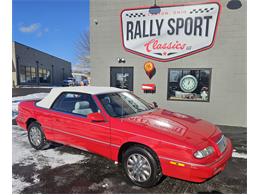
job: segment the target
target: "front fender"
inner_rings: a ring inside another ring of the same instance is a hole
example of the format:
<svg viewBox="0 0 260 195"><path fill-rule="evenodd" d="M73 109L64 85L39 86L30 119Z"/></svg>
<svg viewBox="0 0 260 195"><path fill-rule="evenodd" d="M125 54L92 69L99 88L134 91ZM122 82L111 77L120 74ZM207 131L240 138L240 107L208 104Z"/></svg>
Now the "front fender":
<svg viewBox="0 0 260 195"><path fill-rule="evenodd" d="M133 136L128 136L121 144L116 146L112 144L112 156L112 160L116 161L120 161L119 156L120 156L119 154L125 146L129 146L129 144L131 145L138 144L143 145L149 148L158 156L160 155L156 152L158 152L158 147L160 146L160 142L159 140L155 140L148 138L142 137L135 135L131 135Z"/></svg>

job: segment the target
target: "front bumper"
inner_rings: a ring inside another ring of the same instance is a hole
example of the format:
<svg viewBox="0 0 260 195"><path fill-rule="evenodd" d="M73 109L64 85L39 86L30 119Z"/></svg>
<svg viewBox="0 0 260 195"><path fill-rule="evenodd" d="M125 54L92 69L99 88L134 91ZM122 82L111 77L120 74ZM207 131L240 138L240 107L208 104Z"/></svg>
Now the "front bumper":
<svg viewBox="0 0 260 195"><path fill-rule="evenodd" d="M225 165L226 166L229 159L231 158L233 149L232 146L230 139L227 138L227 146L225 150L219 158L212 162L207 164L198 164L182 162L186 166L173 166L169 163L171 159L160 159L163 173L164 174L168 176L185 180L195 182L203 182L208 179L214 176L225 169Z"/></svg>
<svg viewBox="0 0 260 195"><path fill-rule="evenodd" d="M233 150L232 145L230 139L227 139L227 147L226 149L220 157L215 161L211 163L204 165L199 165L191 166L190 175L190 179L193 181L198 182L202 182L214 176L220 172L224 170L225 166L226 166L228 161L232 156L232 152Z"/></svg>

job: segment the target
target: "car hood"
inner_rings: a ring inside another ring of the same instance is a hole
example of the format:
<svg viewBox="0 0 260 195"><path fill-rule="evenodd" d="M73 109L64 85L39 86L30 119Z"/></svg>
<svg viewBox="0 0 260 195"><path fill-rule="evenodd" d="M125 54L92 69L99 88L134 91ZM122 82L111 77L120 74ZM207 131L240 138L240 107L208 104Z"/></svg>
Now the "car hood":
<svg viewBox="0 0 260 195"><path fill-rule="evenodd" d="M208 140L208 138L218 131L218 128L214 125L204 120L200 119L187 115L175 112L173 112L163 109L155 109L155 110L143 113L125 118L126 121L135 125L139 127L148 133L152 136L162 139L167 140L171 139L188 142L188 143L193 145L197 145Z"/></svg>

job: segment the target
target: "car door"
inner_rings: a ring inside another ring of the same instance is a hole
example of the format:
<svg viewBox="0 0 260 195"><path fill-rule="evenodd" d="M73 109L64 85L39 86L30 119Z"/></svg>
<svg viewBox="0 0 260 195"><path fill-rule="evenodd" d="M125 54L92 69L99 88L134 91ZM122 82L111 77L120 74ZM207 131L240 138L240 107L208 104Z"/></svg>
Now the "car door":
<svg viewBox="0 0 260 195"><path fill-rule="evenodd" d="M64 92L58 97L54 103L51 108L52 112L53 120L54 121L52 126L55 133L55 139L57 142L93 152L109 158L110 156L110 127L108 121L98 122L93 122L88 119L87 115L96 112L101 112L90 94L70 92Z"/></svg>

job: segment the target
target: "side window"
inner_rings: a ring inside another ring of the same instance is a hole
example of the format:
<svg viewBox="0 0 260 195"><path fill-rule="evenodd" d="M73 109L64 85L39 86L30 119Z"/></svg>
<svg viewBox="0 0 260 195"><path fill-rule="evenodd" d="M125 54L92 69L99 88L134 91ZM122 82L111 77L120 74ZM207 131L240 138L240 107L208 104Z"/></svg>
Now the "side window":
<svg viewBox="0 0 260 195"><path fill-rule="evenodd" d="M91 113L98 112L99 112L99 110L95 102L89 94L80 93L66 92L67 93L63 93L57 98L52 106L52 109L58 111L66 113L70 113L72 114L86 116Z"/></svg>

